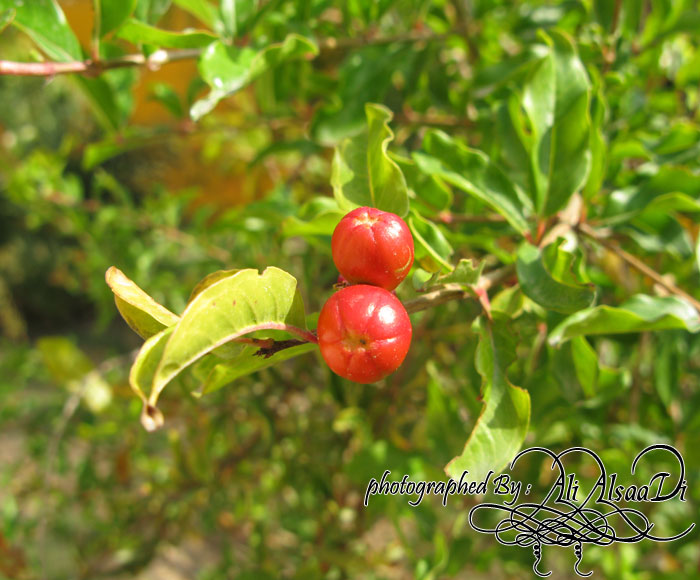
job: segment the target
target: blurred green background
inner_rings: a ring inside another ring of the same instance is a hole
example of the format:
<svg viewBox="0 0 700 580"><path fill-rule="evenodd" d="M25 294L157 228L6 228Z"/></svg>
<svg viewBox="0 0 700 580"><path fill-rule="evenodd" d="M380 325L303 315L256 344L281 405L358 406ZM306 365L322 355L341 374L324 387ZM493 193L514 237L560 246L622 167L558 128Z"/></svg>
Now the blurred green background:
<svg viewBox="0 0 700 580"><path fill-rule="evenodd" d="M277 42L291 31L326 40L318 57L269 70L195 124L186 111L205 91L195 59L174 63L155 71L124 67L103 76L114 97L116 127L108 122L73 76L0 79L0 579L89 579L442 578L531 578L532 550L504 546L468 528L467 513L475 500L455 498L444 509L434 497L413 508L402 498L378 498L362 506L366 483L387 469L419 479L444 480L444 464L460 453L481 409L472 322L481 310L475 300L446 304L414 318L414 343L404 367L379 385L356 385L332 375L316 352L267 369L197 400L187 378L171 386L162 399L167 426L149 434L139 424L141 406L128 385L128 370L141 342L119 317L103 273L114 264L173 312L181 312L194 285L217 269L278 266L297 277L307 312L317 312L337 281L327 230L307 226L332 198L330 179L334 144L364 127L364 103L381 102L394 112L392 149L403 156L418 148L427 127L440 128L488 154L517 179L519 152L507 148L503 112L511 102L540 41L536 31L558 28L573 38L591 81L591 115L597 124L597 175L582 198L588 214L619 235L625 248L698 298L698 214L700 195L700 21L697 1L440 1L400 0L332 2L282 0L249 4L261 12L244 37ZM596 337L592 342L595 393L572 372L571 352L545 345L546 326L559 320L526 305L510 283L492 292L492 302L513 316L519 348L509 379L532 393L532 418L525 445L588 446L601 454L610 471L627 472L634 455L646 445L665 441L679 448L687 461L688 501L654 505L659 534L676 534L697 518L700 495L700 338L682 329ZM449 199L443 208L412 200L435 224L438 251L451 259L474 258L492 266L512 263L517 243L503 220L489 219L483 205L454 188L433 184L432 199ZM637 580L700 577L700 547L696 533L672 544L643 543L586 549L583 570L595 569L595 577ZM597 285L600 303L616 304L637 292L656 293L659 288L606 248L586 245L587 279ZM138 2L162 28L177 30L202 24L178 2ZM94 16L91 1L58 1L83 48L90 46ZM36 59L37 49L27 35L10 26L0 36L0 59L22 61ZM559 578L574 578L572 550L548 549L543 567ZM110 37L101 50L114 55L129 51L129 45ZM478 219L440 220L443 211ZM661 194L679 194L668 202L651 204ZM413 297L413 289L401 287L401 298Z"/></svg>

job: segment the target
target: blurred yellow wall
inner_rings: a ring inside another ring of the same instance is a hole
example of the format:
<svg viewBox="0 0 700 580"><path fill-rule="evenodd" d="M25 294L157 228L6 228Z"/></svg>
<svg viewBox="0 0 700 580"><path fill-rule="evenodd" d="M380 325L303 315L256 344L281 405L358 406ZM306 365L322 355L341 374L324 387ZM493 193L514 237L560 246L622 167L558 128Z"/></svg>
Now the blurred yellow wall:
<svg viewBox="0 0 700 580"><path fill-rule="evenodd" d="M164 183L171 191L194 187L199 189L199 194L194 202L195 206L204 204L222 207L230 207L262 198L274 184L267 169L263 164L250 169L246 160L239 157L235 144L221 148L220 155L208 160L203 160L203 147L206 136L197 134L188 135L173 117L161 104L149 98L150 87L156 83L166 83L174 89L183 101L190 83L198 74L196 59L170 63L155 71L141 69L139 78L133 92L134 106L130 122L134 125L147 126L172 125L174 138L164 140L162 155L157 155L157 165L150 178ZM83 47L90 47L94 15L92 0L60 0L59 3ZM203 27L196 19L176 6L172 6L157 26L171 30L181 30L187 27ZM222 106L228 112L233 112L235 105L227 103ZM276 167L275 174L285 173L283 168Z"/></svg>

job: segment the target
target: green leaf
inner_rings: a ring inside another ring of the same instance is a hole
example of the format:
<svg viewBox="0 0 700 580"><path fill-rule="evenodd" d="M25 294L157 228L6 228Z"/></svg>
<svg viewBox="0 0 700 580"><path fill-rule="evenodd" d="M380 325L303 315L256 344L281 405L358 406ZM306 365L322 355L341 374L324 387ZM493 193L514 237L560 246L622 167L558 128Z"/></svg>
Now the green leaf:
<svg viewBox="0 0 700 580"><path fill-rule="evenodd" d="M103 37L109 33L119 28L133 13L136 7L138 0L98 0L99 4L100 28L100 36Z"/></svg>
<svg viewBox="0 0 700 580"><path fill-rule="evenodd" d="M477 283L481 275L485 263L481 262L477 267L473 264L471 259L461 259L452 272L437 279L437 283L441 284L454 283L466 286L470 286Z"/></svg>
<svg viewBox="0 0 700 580"><path fill-rule="evenodd" d="M426 291L429 287L433 286L438 277L438 273L432 273L419 267L413 269L412 284L415 291Z"/></svg>
<svg viewBox="0 0 700 580"><path fill-rule="evenodd" d="M436 462L449 461L452 456L452 449L462 444L468 433L460 412L460 405L456 396L445 383L444 377L439 374L438 367L435 361L429 360L426 365L428 380L425 386L426 394L426 405L424 414L425 428L425 439L430 449L430 456L435 458Z"/></svg>
<svg viewBox="0 0 700 580"><path fill-rule="evenodd" d="M173 0L173 3L182 9L188 12L197 18L210 29L214 29L216 26L218 18L216 7L207 0Z"/></svg>
<svg viewBox="0 0 700 580"><path fill-rule="evenodd" d="M219 270L211 273L206 276L193 288L188 299L187 304L191 303L194 298L204 290L213 284L231 276L242 270L238 269L231 269L229 270Z"/></svg>
<svg viewBox="0 0 700 580"><path fill-rule="evenodd" d="M404 175L410 194L427 205L432 213L449 209L453 202L453 195L451 189L447 187L437 176L424 174L413 160L402 157L398 155L390 154L390 156L398 165Z"/></svg>
<svg viewBox="0 0 700 580"><path fill-rule="evenodd" d="M539 248L528 243L523 243L518 250L516 264L516 269L520 285L524 294L541 306L547 309L565 313L571 313L591 306L595 298L594 286L575 283L572 275L567 275L566 270L571 267L574 257L555 245L554 266L559 270L556 272L548 270ZM554 274L558 274L559 280L554 278ZM559 281L566 278L569 280Z"/></svg>
<svg viewBox="0 0 700 580"><path fill-rule="evenodd" d="M92 362L82 350L70 339L60 336L47 336L39 339L36 344L37 348L46 367L54 381L74 393L79 393L83 401L92 412L99 413L110 404L112 397L112 391L110 386L94 366Z"/></svg>
<svg viewBox="0 0 700 580"><path fill-rule="evenodd" d="M571 40L562 33L550 31L549 35L540 33L548 46L548 54L536 62L524 88L522 105L529 118L532 132L531 149L532 179L531 188L536 210L539 215L548 216L563 208L572 194L584 186L591 166L589 100L589 80L584 67L576 54Z"/></svg>
<svg viewBox="0 0 700 580"><path fill-rule="evenodd" d="M453 459L445 468L446 475L458 479L466 469L469 473L469 480L481 481L491 471L498 472L510 461L520 449L527 433L530 417L530 396L527 391L510 383L507 377L507 369L516 358L515 341L509 319L495 313L494 322L490 323L481 316L475 321L476 329L479 333L479 342L476 354L476 368L482 378L482 386L481 391L484 404L482 411L461 454Z"/></svg>
<svg viewBox="0 0 700 580"><path fill-rule="evenodd" d="M286 237L293 236L331 236L335 228L346 212L341 211L338 207L337 201L333 198L317 196L311 199L300 208L297 216L289 216L282 221L282 235Z"/></svg>
<svg viewBox="0 0 700 580"><path fill-rule="evenodd" d="M148 24L153 25L159 21L161 17L165 14L170 6L172 0L137 0L137 6L135 12L135 18Z"/></svg>
<svg viewBox="0 0 700 580"><path fill-rule="evenodd" d="M208 46L200 58L199 69L202 76L211 89L208 95L194 103L190 111L191 116L195 121L212 111L221 99L238 91L266 71L292 60L318 55L318 47L309 39L296 34L289 34L282 43L272 44L261 50L246 47L240 48L226 45L221 42L216 42Z"/></svg>
<svg viewBox="0 0 700 580"><path fill-rule="evenodd" d="M161 427L164 421L162 413L156 408L155 404L150 404L146 394L150 389L167 343L175 329L174 325L148 338L141 348L134 363L130 369L129 382L132 389L143 402L143 409L141 417L141 423L146 430L153 431Z"/></svg>
<svg viewBox="0 0 700 580"><path fill-rule="evenodd" d="M201 30L195 30L180 32L174 32L161 29L151 26L131 17L118 31L117 36L122 39L137 45L147 44L156 46L160 48L203 48L213 43L217 38L214 34Z"/></svg>
<svg viewBox="0 0 700 580"><path fill-rule="evenodd" d="M646 170L652 174L643 175L640 183L626 191L615 192L611 199L605 212L605 216L615 216L616 221L628 220L631 216L645 210L665 211L672 210L678 211L697 212L700 208L700 176L688 168L672 166L647 166Z"/></svg>
<svg viewBox="0 0 700 580"><path fill-rule="evenodd" d="M571 387L579 387L588 400L596 394L598 381L599 367L598 358L595 351L584 337L578 336L558 349L553 349L550 355L552 359L552 370L556 374L557 382L561 384L562 390L568 393L573 391L575 396L579 396ZM573 395L568 399L575 399Z"/></svg>
<svg viewBox="0 0 700 580"><path fill-rule="evenodd" d="M58 61L69 61L82 59L82 51L79 43L58 3L54 0L35 0L19 2L15 0L0 0L0 11L15 10L15 16L12 24L27 34L49 58Z"/></svg>
<svg viewBox="0 0 700 580"><path fill-rule="evenodd" d="M667 331L658 333L655 337L653 374L655 388L661 400L668 410L679 392L682 380L681 375L681 369L686 367L681 355L685 342L680 331Z"/></svg>
<svg viewBox="0 0 700 580"><path fill-rule="evenodd" d="M618 307L603 305L577 312L564 320L549 335L549 344L555 345L577 336L631 333L669 329L684 329L694 333L700 331L700 319L696 310L685 301L674 296L666 297L653 297L645 295L636 295Z"/></svg>
<svg viewBox="0 0 700 580"><path fill-rule="evenodd" d="M179 317L158 303L119 270L111 266L106 273L106 281L115 296L115 303L121 315L130 327L143 338L148 338L173 325L179 321Z"/></svg>
<svg viewBox="0 0 700 580"><path fill-rule="evenodd" d="M296 153L305 157L310 157L315 154L321 153L324 150L318 144L308 139L304 138L303 139L285 140L276 140L272 142L260 149L254 159L250 161L249 166L252 167L259 164L270 156L288 153Z"/></svg>
<svg viewBox="0 0 700 580"><path fill-rule="evenodd" d="M286 237L297 236L331 236L337 225L347 212L336 209L332 209L321 212L308 220L302 220L293 216L286 218L282 223L282 235Z"/></svg>
<svg viewBox="0 0 700 580"><path fill-rule="evenodd" d="M149 391L148 404L155 408L159 396L165 386L183 370L212 351L243 335L262 330L283 330L315 343L313 335L306 330L304 310L300 295L296 288L296 280L289 274L277 268L269 267L261 274L252 269L238 270L209 284L197 294L187 306L161 353L159 349L148 350L142 356L150 359L157 357L157 368L153 374L149 389L143 381L138 382L141 389ZM150 369L156 363L152 360L142 361L140 352L136 362Z"/></svg>
<svg viewBox="0 0 700 580"><path fill-rule="evenodd" d="M263 3L259 11L260 0L235 0L236 36L241 37L251 32L252 28L258 20L271 6L275 7L274 3Z"/></svg>
<svg viewBox="0 0 700 580"><path fill-rule="evenodd" d="M429 131L425 137L423 145L428 154L416 153L413 158L424 173L436 176L466 192L486 204L505 217L515 230L524 234L528 229L523 204L511 182L490 160L484 153L472 149L454 140L441 131Z"/></svg>
<svg viewBox="0 0 700 580"><path fill-rule="evenodd" d="M607 145L603 131L606 113L606 107L602 89L599 88L591 104L591 126L590 137L591 167L583 192L583 196L588 199L600 191L606 175L607 167Z"/></svg>
<svg viewBox="0 0 700 580"><path fill-rule="evenodd" d="M494 160L504 171L513 182L526 191L530 186L531 163L530 158L530 148L531 138L525 130L524 114L518 94L512 93L505 99L498 109L495 128L497 132L500 147L495 152Z"/></svg>
<svg viewBox="0 0 700 580"><path fill-rule="evenodd" d="M84 352L70 339L60 336L47 336L37 340L36 346L47 369L53 380L60 385L66 385L73 381L77 381L94 369L94 365Z"/></svg>
<svg viewBox="0 0 700 580"><path fill-rule="evenodd" d="M91 143L85 147L82 160L82 167L86 170L91 170L108 160L128 151L143 147L146 140L146 134L133 133L127 129L124 134L119 134L111 135L105 139Z"/></svg>
<svg viewBox="0 0 700 580"><path fill-rule="evenodd" d="M295 357L312 351L317 348L317 344L309 343L303 344L283 349L267 358L257 355L259 347L251 345L240 346L240 350L229 360L223 363L215 363L215 359L211 358L202 359L202 366L194 370L195 375L202 375L202 383L195 395L199 396L213 392L231 383L237 379Z"/></svg>
<svg viewBox="0 0 700 580"><path fill-rule="evenodd" d="M393 116L388 109L380 105L369 103L365 107L367 122L367 131L355 137L346 139L336 148L333 160L331 182L336 200L341 208L347 211L362 206L369 206L393 213L403 217L408 213L408 192L405 179L399 167L387 154L388 144L393 140L394 136L388 125Z"/></svg>
<svg viewBox="0 0 700 580"><path fill-rule="evenodd" d="M670 3L670 7L675 8L675 13L671 12L671 18L665 18L664 26L659 30L657 26L647 28L644 32L642 44L640 50L645 51L661 43L669 37L679 33L686 32L696 33L700 27L700 15L696 9L680 12L683 2ZM658 3L659 10L664 10L665 8L663 3ZM655 22L660 23L660 19Z"/></svg>
<svg viewBox="0 0 700 580"><path fill-rule="evenodd" d="M419 214L413 212L406 222L410 229L414 240L416 260L420 263L422 267L431 272L434 272L442 268L451 271L453 268L449 261L450 256L453 254L454 250L436 224L422 218Z"/></svg>
<svg viewBox="0 0 700 580"><path fill-rule="evenodd" d="M490 301L492 311L499 311L506 314L512 318L516 318L522 311L524 303L524 296L520 287L516 285L511 287L505 287L493 297Z"/></svg>
<svg viewBox="0 0 700 580"><path fill-rule="evenodd" d="M177 118L182 118L185 116L180 98L176 91L169 85L165 83L156 83L150 87L150 97L160 103L171 113Z"/></svg>
<svg viewBox="0 0 700 580"><path fill-rule="evenodd" d="M12 23L16 16L16 11L13 7L12 9L3 10L0 14L0 33L4 31L6 27Z"/></svg>
<svg viewBox="0 0 700 580"><path fill-rule="evenodd" d="M224 37L229 40L233 40L237 35L237 19L236 8L237 0L220 0L220 7L221 19L223 27Z"/></svg>
<svg viewBox="0 0 700 580"><path fill-rule="evenodd" d="M115 99L115 93L104 77L90 78L83 76L75 76L74 81L85 93L91 105L97 119L104 128L109 132L113 132L121 126L123 121L123 116Z"/></svg>
<svg viewBox="0 0 700 580"><path fill-rule="evenodd" d="M395 90L392 80L401 75L405 78L415 75L417 66L421 66L419 61L430 58L431 50L417 51L410 44L396 43L387 45L366 45L353 50L336 69L333 75L314 75L314 84L318 84L318 89L333 97L324 100L316 110L309 128L311 137L317 142L325 146L337 146L346 138L357 136L363 131L366 125L366 103L384 103ZM331 55L338 52L331 50Z"/></svg>

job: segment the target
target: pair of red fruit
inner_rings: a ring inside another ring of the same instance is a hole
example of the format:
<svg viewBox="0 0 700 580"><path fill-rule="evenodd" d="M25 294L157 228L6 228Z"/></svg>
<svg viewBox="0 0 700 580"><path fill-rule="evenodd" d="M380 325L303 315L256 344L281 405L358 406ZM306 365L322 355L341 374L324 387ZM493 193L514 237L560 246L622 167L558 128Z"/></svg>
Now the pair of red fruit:
<svg viewBox="0 0 700 580"><path fill-rule="evenodd" d="M340 273L351 285L340 289L327 300L320 313L317 330L320 351L328 366L338 375L359 383L370 383L380 380L395 371L403 361L411 344L412 328L406 309L392 292L410 271L414 258L414 248L412 236L405 222L395 214L368 207L361 207L350 212L340 221L333 233L331 246L334 263Z"/></svg>

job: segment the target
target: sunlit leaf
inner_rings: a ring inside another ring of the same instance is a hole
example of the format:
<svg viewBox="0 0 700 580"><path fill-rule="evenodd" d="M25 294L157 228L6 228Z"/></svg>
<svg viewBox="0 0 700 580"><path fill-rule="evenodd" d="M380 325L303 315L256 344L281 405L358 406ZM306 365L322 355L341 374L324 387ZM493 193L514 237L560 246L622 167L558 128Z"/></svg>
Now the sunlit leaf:
<svg viewBox="0 0 700 580"><path fill-rule="evenodd" d="M218 19L216 7L208 0L173 0L173 3L193 15L209 28L214 29Z"/></svg>
<svg viewBox="0 0 700 580"><path fill-rule="evenodd" d="M142 346L130 370L129 381L131 388L141 400L143 404L141 419L142 424L149 432L162 427L164 420L163 415L154 404L149 404L149 395L152 384L166 345L176 327L172 326L148 338Z"/></svg>
<svg viewBox="0 0 700 580"><path fill-rule="evenodd" d="M216 42L208 46L200 58L199 69L202 77L211 89L209 94L193 104L190 113L193 119L197 120L213 110L217 103L223 98L236 92L254 80L264 72L289 61L316 55L319 49L310 39L296 34L289 34L282 43L272 44L262 49L257 50L248 46L241 48L233 46L228 46L221 42Z"/></svg>
<svg viewBox="0 0 700 580"><path fill-rule="evenodd" d="M700 318L696 310L684 300L673 296L665 297L655 297L644 295L636 295L618 307L603 305L581 311L571 315L559 324L549 335L549 344L556 345L575 336L617 334L669 329L685 329L691 332L700 332Z"/></svg>
<svg viewBox="0 0 700 580"><path fill-rule="evenodd" d="M341 208L347 211L362 206L368 206L391 212L403 217L408 213L408 193L405 179L399 167L387 154L388 144L393 140L394 136L388 125L393 116L391 112L383 106L368 103L365 108L367 119L367 131L355 137L347 139L337 147L334 155L331 181L336 199Z"/></svg>
<svg viewBox="0 0 700 580"><path fill-rule="evenodd" d="M142 349L135 364L142 368L134 382L147 395L149 408L155 408L160 394L165 386L176 376L193 363L222 346L243 335L262 330L280 330L314 343L316 339L306 330L304 308L293 277L279 268L269 267L261 274L252 269L240 270L210 281L193 297L164 345L154 342L151 348Z"/></svg>
<svg viewBox="0 0 700 580"><path fill-rule="evenodd" d="M531 159L532 167L532 188L536 210L541 215L551 215L565 206L569 197L585 185L591 165L589 96L590 84L585 68L577 56L571 39L559 32L552 31L541 34L548 47L548 54L536 62L524 88L522 105L529 118L532 129Z"/></svg>
<svg viewBox="0 0 700 580"><path fill-rule="evenodd" d="M55 0L35 0L18 2L14 0L0 0L0 11L14 11L14 19L11 24L25 32L52 60L63 61L80 60L82 56L81 47L60 6Z"/></svg>
<svg viewBox="0 0 700 580"><path fill-rule="evenodd" d="M444 184L437 176L423 173L418 166L413 160L396 155L390 155L393 160L396 161L405 177L409 191L419 200L425 203L429 209L428 213L433 213L447 209L453 204L453 195L451 189Z"/></svg>
<svg viewBox="0 0 700 580"><path fill-rule="evenodd" d="M577 284L573 283L571 275L567 281L564 276L565 272L560 273L559 279L555 279L552 272L547 269L540 249L528 243L523 243L518 251L516 265L519 282L524 294L542 307L559 312L568 313L574 312L591 306L595 298L595 289L591 285ZM556 252L566 264L564 269L572 264L574 257L558 247Z"/></svg>
<svg viewBox="0 0 700 580"><path fill-rule="evenodd" d="M477 348L476 361L477 369L482 378L481 392L484 405L481 413L461 454L453 459L444 469L448 476L458 479L465 470L469 472L469 480L480 481L484 479L490 470L498 472L514 457L521 447L528 429L530 417L530 396L528 391L511 384L507 377L507 369L515 359L515 338L510 329L510 319L496 315L493 324L481 317L476 320L476 329L479 333L479 344Z"/></svg>
<svg viewBox="0 0 700 580"><path fill-rule="evenodd" d="M427 174L436 176L470 194L498 212L521 234L529 230L525 217L526 211L513 185L508 179L489 159L483 152L471 149L457 142L444 133L437 131L429 131L426 135L423 145L428 155L418 153L414 154L414 158L421 170Z"/></svg>
<svg viewBox="0 0 700 580"><path fill-rule="evenodd" d="M139 20L151 25L155 25L167 11L171 4L171 0L137 0L137 4L135 12L135 17Z"/></svg>
<svg viewBox="0 0 700 580"><path fill-rule="evenodd" d="M331 209L322 212L314 216L308 220L302 220L293 216L285 219L282 223L281 230L284 237L294 236L331 236L335 228L346 212L336 209Z"/></svg>
<svg viewBox="0 0 700 580"><path fill-rule="evenodd" d="M648 174L640 176L640 182L623 191L618 191L611 197L605 211L606 216L614 217L616 221L624 221L636 214L647 209L655 211L678 211L695 212L700 211L700 176L686 167L669 166L655 167L647 166Z"/></svg>
<svg viewBox="0 0 700 580"><path fill-rule="evenodd" d="M453 283L465 286L470 286L475 284L479 281L484 265L482 262L475 266L471 259L461 259L452 272L437 279L437 282L442 284Z"/></svg>
<svg viewBox="0 0 700 580"><path fill-rule="evenodd" d="M230 40L234 39L237 34L237 21L236 6L238 2L237 0L220 0L220 10L223 29L226 38Z"/></svg>
<svg viewBox="0 0 700 580"><path fill-rule="evenodd" d="M416 259L426 269L432 272L442 268L450 272L453 268L449 261L454 250L437 225L423 218L418 213L412 213L407 222L414 240L415 253ZM436 268L425 262L424 257L434 260L439 266Z"/></svg>
<svg viewBox="0 0 700 580"><path fill-rule="evenodd" d="M217 37L213 34L203 30L176 32L169 31L157 28L135 19L131 18L118 30L117 36L122 39L137 45L148 44L156 46L160 48L202 48L210 44L215 41Z"/></svg>
<svg viewBox="0 0 700 580"><path fill-rule="evenodd" d="M6 27L10 25L16 16L16 12L14 8L10 9L4 10L0 13L0 33L4 31Z"/></svg>
<svg viewBox="0 0 700 580"><path fill-rule="evenodd" d="M106 273L106 282L115 294L115 301L120 313L129 326L143 338L148 338L177 323L180 318L158 303L115 267L110 267Z"/></svg>
<svg viewBox="0 0 700 580"><path fill-rule="evenodd" d="M100 5L99 11L100 19L100 35L104 36L120 27L133 13L136 7L138 0L97 0Z"/></svg>

